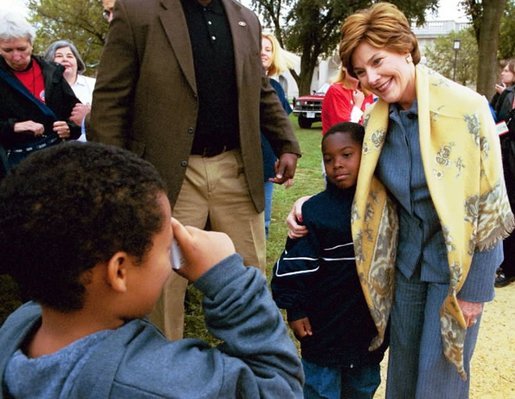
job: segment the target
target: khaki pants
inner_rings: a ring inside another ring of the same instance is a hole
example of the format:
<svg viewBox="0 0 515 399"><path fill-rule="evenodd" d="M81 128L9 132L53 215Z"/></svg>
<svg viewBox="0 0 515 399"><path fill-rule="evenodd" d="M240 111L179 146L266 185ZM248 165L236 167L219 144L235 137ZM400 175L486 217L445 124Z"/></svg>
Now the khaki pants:
<svg viewBox="0 0 515 399"><path fill-rule="evenodd" d="M266 246L264 224L264 212L257 213L250 197L239 150L231 150L210 158L193 155L189 157L188 166L183 184L172 213L182 224L204 228L209 218L211 230L224 232L230 236L238 253L243 257L245 265L258 267L264 273L266 269ZM188 281L173 272L164 287L163 292L149 319L170 339L179 339L183 337L184 325L184 299Z"/></svg>

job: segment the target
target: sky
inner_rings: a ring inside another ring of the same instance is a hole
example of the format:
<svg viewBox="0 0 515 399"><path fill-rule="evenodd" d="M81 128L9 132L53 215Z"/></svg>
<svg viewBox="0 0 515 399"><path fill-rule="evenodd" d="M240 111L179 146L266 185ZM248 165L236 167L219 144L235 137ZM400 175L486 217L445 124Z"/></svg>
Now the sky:
<svg viewBox="0 0 515 399"><path fill-rule="evenodd" d="M430 19L441 20L459 20L461 21L467 18L462 10L459 10L458 4L460 0L440 0L439 5L438 16L432 15Z"/></svg>
<svg viewBox="0 0 515 399"><path fill-rule="evenodd" d="M26 0L0 0L0 10L13 10L18 9L23 12L27 12L26 4Z"/></svg>

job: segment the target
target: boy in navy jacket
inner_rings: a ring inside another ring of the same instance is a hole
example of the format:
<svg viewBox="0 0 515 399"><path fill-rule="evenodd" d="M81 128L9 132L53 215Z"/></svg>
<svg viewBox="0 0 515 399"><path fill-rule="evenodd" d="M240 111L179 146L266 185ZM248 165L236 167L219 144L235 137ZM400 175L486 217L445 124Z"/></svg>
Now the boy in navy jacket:
<svg viewBox="0 0 515 399"><path fill-rule="evenodd" d="M359 168L364 131L362 125L347 122L337 124L330 128L322 140L322 150L327 182L326 189L308 200L302 207L303 221L310 233L303 238L287 240L286 248L274 267L271 285L275 302L281 308L286 309L289 325L300 342L306 381L304 389L305 398L352 398L372 398L380 382L380 364L385 350L384 346L375 351L369 351L370 342L377 333L363 295L356 270L351 229L351 210Z"/></svg>

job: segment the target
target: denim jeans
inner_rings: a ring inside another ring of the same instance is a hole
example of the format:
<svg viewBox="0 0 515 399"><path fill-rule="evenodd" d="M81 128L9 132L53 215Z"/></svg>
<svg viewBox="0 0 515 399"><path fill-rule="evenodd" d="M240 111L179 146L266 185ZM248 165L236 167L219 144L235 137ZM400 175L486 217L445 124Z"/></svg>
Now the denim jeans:
<svg viewBox="0 0 515 399"><path fill-rule="evenodd" d="M381 381L379 364L373 364L350 368L320 366L302 359L302 362L305 374L304 399L372 399L375 392L379 386Z"/></svg>
<svg viewBox="0 0 515 399"><path fill-rule="evenodd" d="M271 182L266 182L264 183L265 205L265 230L266 238L268 239L269 234L269 230L271 222L272 206L272 202L274 186L275 183Z"/></svg>

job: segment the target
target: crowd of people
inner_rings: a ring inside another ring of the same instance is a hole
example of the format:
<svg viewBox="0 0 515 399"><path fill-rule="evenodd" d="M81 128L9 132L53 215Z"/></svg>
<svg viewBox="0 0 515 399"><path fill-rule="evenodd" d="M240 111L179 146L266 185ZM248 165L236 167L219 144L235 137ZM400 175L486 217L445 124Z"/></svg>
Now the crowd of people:
<svg viewBox="0 0 515 399"><path fill-rule="evenodd" d="M273 184L292 184L301 150L288 117L291 108L277 76L288 68L276 37L263 33L257 16L235 0L172 1L164 8L159 0L102 0L109 32L95 79L83 76L86 66L74 44L66 39L53 42L42 57L33 54L35 30L22 14L7 10L0 14L0 248L0 273L12 274L26 303L14 312L0 328L0 397L25 398L56 397L335 398L372 399L381 382L380 364L388 347L386 398L469 398L470 363L478 337L484 303L493 300L494 289L515 281L513 250L515 183L515 59L507 61L491 101L421 65L420 49L406 17L395 5L381 1L342 20L339 54L342 65L323 102L321 148L326 189L298 199L288 216L288 240L267 287L266 239L271 221ZM204 294L202 305L207 328L221 345L183 338L185 291L191 283ZM181 266L172 268L170 253L174 240L180 249ZM300 344L300 356L286 328L287 323ZM279 309L286 310L286 324Z"/></svg>

